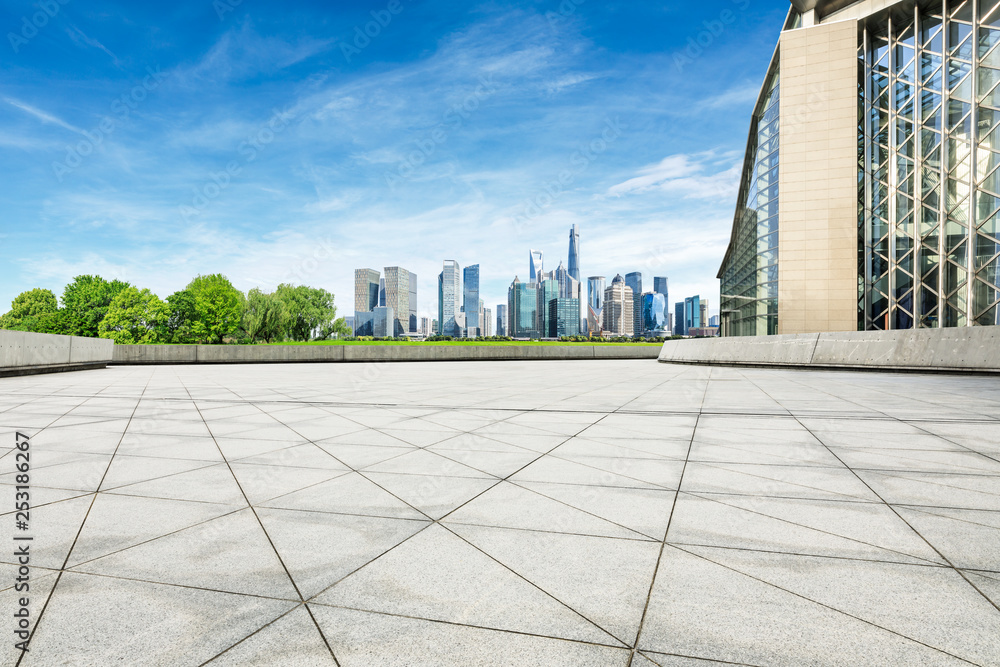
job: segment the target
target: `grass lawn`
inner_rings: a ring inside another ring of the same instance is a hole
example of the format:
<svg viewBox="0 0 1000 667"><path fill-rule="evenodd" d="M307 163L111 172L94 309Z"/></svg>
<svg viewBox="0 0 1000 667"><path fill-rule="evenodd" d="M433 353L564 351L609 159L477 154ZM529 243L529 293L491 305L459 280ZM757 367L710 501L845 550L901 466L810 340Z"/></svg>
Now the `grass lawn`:
<svg viewBox="0 0 1000 667"><path fill-rule="evenodd" d="M293 342L274 343L274 345L414 345L439 346L467 346L471 345L494 346L547 346L560 345L564 346L585 345L617 346L626 345L639 345L662 346L662 343L634 343L584 342L534 341L493 341L471 342L445 341L420 342L402 341L346 341L330 340L328 341Z"/></svg>

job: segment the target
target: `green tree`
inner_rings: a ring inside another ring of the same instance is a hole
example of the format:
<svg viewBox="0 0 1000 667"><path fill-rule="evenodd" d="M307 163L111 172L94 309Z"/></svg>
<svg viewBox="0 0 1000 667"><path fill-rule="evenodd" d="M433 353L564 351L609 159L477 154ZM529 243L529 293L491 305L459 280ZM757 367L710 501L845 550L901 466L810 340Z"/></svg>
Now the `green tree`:
<svg viewBox="0 0 1000 667"><path fill-rule="evenodd" d="M159 334L169 314L169 306L147 289L140 290L130 285L116 296L108 308L107 313L99 325L100 337L113 339L116 344L138 344L158 342Z"/></svg>
<svg viewBox="0 0 1000 667"><path fill-rule="evenodd" d="M168 317L162 327L161 338L163 342L175 344L187 344L197 342L193 327L198 317L195 302L195 295L190 290L179 290L166 298L169 311Z"/></svg>
<svg viewBox="0 0 1000 667"><path fill-rule="evenodd" d="M57 300L53 292L47 289L36 288L19 294L12 302L11 309L0 318L0 329L4 329L45 333L64 333L63 313L59 309Z"/></svg>
<svg viewBox="0 0 1000 667"><path fill-rule="evenodd" d="M118 280L108 281L99 276L82 275L76 277L64 289L62 298L66 333L81 336L97 337L99 333L99 324L104 318L114 298L131 285L126 282Z"/></svg>
<svg viewBox="0 0 1000 667"><path fill-rule="evenodd" d="M274 293L265 293L256 287L247 292L246 304L243 316L243 328L251 342L256 343L260 341L268 343L283 340L288 333L290 321L289 313L284 302Z"/></svg>
<svg viewBox="0 0 1000 667"><path fill-rule="evenodd" d="M192 324L191 329L197 342L214 343L222 343L236 333L240 327L245 300L243 294L233 286L227 278L219 273L210 275L200 275L191 281L186 289L193 294L196 318Z"/></svg>
<svg viewBox="0 0 1000 667"><path fill-rule="evenodd" d="M289 336L296 341L307 341L315 337L326 338L334 331L336 312L333 294L320 288L313 288L306 286L294 286L287 284L280 284L274 293L284 304L289 315ZM346 325L342 328L346 330Z"/></svg>

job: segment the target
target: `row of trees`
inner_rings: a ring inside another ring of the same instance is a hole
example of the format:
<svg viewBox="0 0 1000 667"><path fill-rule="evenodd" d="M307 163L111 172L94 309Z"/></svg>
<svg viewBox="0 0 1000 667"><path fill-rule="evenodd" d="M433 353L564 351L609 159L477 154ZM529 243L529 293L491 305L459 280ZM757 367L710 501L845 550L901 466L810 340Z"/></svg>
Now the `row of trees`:
<svg viewBox="0 0 1000 667"><path fill-rule="evenodd" d="M78 276L64 288L60 304L52 290L37 288L20 294L14 300L10 311L0 317L0 328L14 330L109 338L120 344L159 343L190 344L247 343L314 340L351 334L343 318L337 318L333 294L323 289L282 284L269 294L254 287L245 296L222 274L196 276L186 287L162 300L150 291L119 280L108 281L98 276Z"/></svg>

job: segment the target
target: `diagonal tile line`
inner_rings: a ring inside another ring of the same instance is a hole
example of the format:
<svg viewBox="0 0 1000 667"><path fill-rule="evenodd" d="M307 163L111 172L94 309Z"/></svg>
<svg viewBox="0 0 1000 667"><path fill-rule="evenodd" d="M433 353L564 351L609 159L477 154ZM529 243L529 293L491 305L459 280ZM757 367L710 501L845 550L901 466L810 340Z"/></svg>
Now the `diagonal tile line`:
<svg viewBox="0 0 1000 667"><path fill-rule="evenodd" d="M656 654L672 657L676 657L688 660L710 663L713 665L719 664L724 665L733 665L739 667L765 667L756 665L750 663L734 662L727 661L716 658L711 659L674 653L664 653L656 650ZM662 663L650 657L648 653L653 651L648 652L640 650L637 652L643 657L659 667L665 667Z"/></svg>
<svg viewBox="0 0 1000 667"><path fill-rule="evenodd" d="M300 603L270 621L222 651L201 663L198 667L204 667L224 654L248 640L290 614L301 607L306 605L300 601Z"/></svg>
<svg viewBox="0 0 1000 667"><path fill-rule="evenodd" d="M838 496L842 496L846 499L864 501L864 499L849 495L850 494L833 491L813 486L807 484L803 484L756 474L742 470L736 470L726 467L726 464L717 464L713 462L702 462L698 464L708 467L754 478L788 485L825 493L830 493ZM732 494L735 495L742 495L755 496L759 494ZM727 464L730 465L756 465L754 464Z"/></svg>
<svg viewBox="0 0 1000 667"><path fill-rule="evenodd" d="M223 451L213 435L212 438L229 471L258 523L276 557L281 564L289 580L299 597L300 603L305 601L298 586L260 518L257 511L244 490ZM319 625L310 614L314 624L336 665L341 667L328 640ZM201 416L200 409L192 395L191 399L195 402L195 407ZM202 415L203 422L208 429L208 425ZM190 397L190 392L185 385L186 390Z"/></svg>
<svg viewBox="0 0 1000 667"><path fill-rule="evenodd" d="M667 525L657 558L636 636L631 648L631 652L627 667L631 667L637 651L648 612L650 603L669 533L687 466L689 461L701 416L700 413L696 418L692 431L685 460L674 496ZM703 406L709 390L713 368L709 367L705 380L705 385L700 404Z"/></svg>
<svg viewBox="0 0 1000 667"><path fill-rule="evenodd" d="M499 633L553 640L573 644L624 650L622 646L607 644L579 639L574 639L519 630L504 629L440 619L435 619L416 616L395 612L377 611L341 605L337 605L312 601L307 604L335 609L341 609L375 615L406 619L441 625L482 630Z"/></svg>
<svg viewBox="0 0 1000 667"><path fill-rule="evenodd" d="M988 596L960 569L955 566L941 551L916 529L916 527L904 518L894 506L886 501L880 494L852 468L843 461L830 447L823 443L824 447L861 481L891 511L916 535L934 551L939 557L964 580L984 599L1000 613L1000 605ZM812 430L796 418L804 428L816 437ZM752 383L754 381L747 379Z"/></svg>
<svg viewBox="0 0 1000 667"><path fill-rule="evenodd" d="M682 491L683 494L719 504L748 513L768 518L783 523L791 525L859 544L875 548L881 551L898 554L906 557L930 563L934 563L928 559L901 551L861 540L786 519L725 502L717 498L707 497L699 492ZM873 505L877 503L859 502L855 504L865 505ZM854 504L847 501L836 501L841 504ZM759 499L759 496L752 496Z"/></svg>
<svg viewBox="0 0 1000 667"><path fill-rule="evenodd" d="M849 556L826 554L805 553L738 546L722 546L715 544L705 544L693 542L672 540L667 542L668 546L686 547L693 548L693 547L753 553L757 553L818 559L825 559L852 562L889 564L888 565L948 570L952 568L945 564L929 562L920 563L886 560L875 558L865 558L857 556Z"/></svg>
<svg viewBox="0 0 1000 667"><path fill-rule="evenodd" d="M880 471L858 468L855 470L862 470L871 472L875 472L886 477L916 482L933 486L937 486L942 488L955 489L974 492L992 496L1000 495L1000 493L996 494L978 490L950 484L946 484L932 479L925 479L928 475L950 477L959 479L963 479L971 477L983 477L988 479L998 476L994 475L971 475L964 473L950 473L930 471ZM916 477L910 477L906 475L919 475Z"/></svg>
<svg viewBox="0 0 1000 667"><path fill-rule="evenodd" d="M1000 457L993 457L968 447L948 438L932 432L918 425L922 421L931 421L929 420L904 420L895 418L874 406L874 404L866 407L875 411L884 416L885 419L894 422L898 422L913 426L928 434L951 443L962 448L971 453L977 454L995 462L1000 462ZM816 387L808 386L812 390L825 394L830 397L848 401L857 405L861 405L861 403L850 399L850 391L843 396L836 397L831 393ZM911 397L907 397L907 400L918 400ZM927 401L920 401L927 403L934 404ZM820 438L814 434L814 437Z"/></svg>
<svg viewBox="0 0 1000 667"><path fill-rule="evenodd" d="M49 592L36 620L28 639L28 647L34 637L48 607L57 589L73 551L99 494L95 492L68 551L59 572L56 576L56 580ZM121 435L97 488L99 489L112 464L133 416L141 403L142 399L152 380L151 374L145 384L132 410L127 424ZM22 651L14 666L19 667L28 651Z"/></svg>
<svg viewBox="0 0 1000 667"><path fill-rule="evenodd" d="M725 564L716 561L706 556L672 544L671 547L687 554L736 573L763 584L819 606L830 610L902 638L969 664L977 665L977 663L902 633L861 617L855 615L786 588Z"/></svg>
<svg viewBox="0 0 1000 667"><path fill-rule="evenodd" d="M629 537L602 535L570 531L550 530L535 528L527 528L507 526L502 526L480 523L469 521L459 521L451 519L448 523L452 525L468 526L492 529L503 531L517 531L529 533L535 533L581 537L597 539L618 540L643 543L654 542L661 542L656 538L650 537L633 530L629 531L635 533L638 537Z"/></svg>
<svg viewBox="0 0 1000 667"><path fill-rule="evenodd" d="M1000 526L983 523L967 519L950 516L946 514L930 511L930 509L947 509L945 508L931 508L924 506L913 506L908 508L914 511L960 523L979 526L992 529L1000 532ZM990 512L990 510L959 510L962 511Z"/></svg>

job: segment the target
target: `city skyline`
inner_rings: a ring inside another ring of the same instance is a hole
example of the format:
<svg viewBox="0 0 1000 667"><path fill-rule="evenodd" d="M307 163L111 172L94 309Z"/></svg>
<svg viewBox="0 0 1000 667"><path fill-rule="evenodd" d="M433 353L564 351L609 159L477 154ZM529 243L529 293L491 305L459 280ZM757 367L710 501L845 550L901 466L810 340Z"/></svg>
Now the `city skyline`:
<svg viewBox="0 0 1000 667"><path fill-rule="evenodd" d="M210 3L180 3L170 7L97 5L91 14L71 3L14 54L0 77L5 93L0 105L4 224L2 245L13 260L0 278L0 309L21 292L36 287L58 290L78 274L123 279L162 295L182 288L176 276L223 273L243 292L257 286L268 291L281 282L321 285L336 295L340 313L351 312L354 267L404 265L419 276L419 294L433 294L441 257L482 264L481 288L484 302L498 304L528 247L565 257L567 228L576 223L581 231L581 276L631 271L687 277L674 288L684 293L714 293L713 267L724 252L736 193L735 183L760 74L773 50L773 26L787 11L783 2L749 10L742 1L679 7L579 5L565 16L554 2L477 5L409 4L368 47L348 60L342 48L384 3L300 6L294 11L235 2L220 17ZM689 45L726 11L732 20L697 54ZM0 21L13 30L32 4L0 10ZM442 124L448 138L436 144L430 135ZM159 25L157 39L133 26ZM573 169L568 186L557 180L565 169ZM424 298L418 316L433 316ZM113 131L96 133L107 118Z"/></svg>

